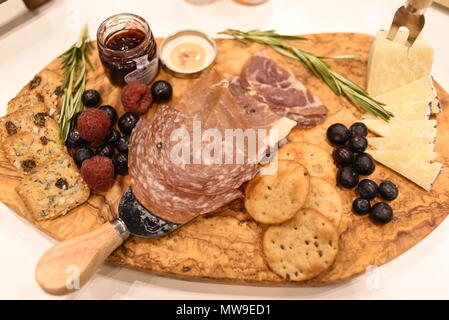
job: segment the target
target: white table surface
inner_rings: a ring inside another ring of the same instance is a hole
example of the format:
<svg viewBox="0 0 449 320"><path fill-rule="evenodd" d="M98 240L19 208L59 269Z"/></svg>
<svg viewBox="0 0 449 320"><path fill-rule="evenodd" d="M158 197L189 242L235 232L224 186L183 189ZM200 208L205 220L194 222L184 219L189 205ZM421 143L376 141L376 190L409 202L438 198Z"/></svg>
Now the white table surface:
<svg viewBox="0 0 449 320"><path fill-rule="evenodd" d="M5 114L7 103L22 87L30 79L50 61L75 41L82 25L87 22L93 38L99 24L106 18L119 12L131 12L141 15L149 22L156 36L163 36L183 28L196 28L212 34L231 27L241 29L272 28L284 33L357 32L375 34L378 29L389 27L394 12L402 4L403 0L313 0L309 1L287 0L271 0L264 5L256 7L241 6L230 0L219 0L213 4L205 6L194 6L182 0L95 0L55 0L33 13L28 12L20 0L10 0L0 6L0 113ZM195 283L167 279L106 264L83 289L65 298L70 299L400 299L449 299L449 220L445 220L439 228L415 247L388 264L342 284L320 288L263 288ZM37 230L0 203L0 246L2 255L0 271L0 299L53 299L42 291L34 280L34 267L40 256L56 242ZM449 40L447 33L449 26L449 10L435 4L427 13L428 23L424 33L427 40L436 49L434 76L445 88L449 90Z"/></svg>

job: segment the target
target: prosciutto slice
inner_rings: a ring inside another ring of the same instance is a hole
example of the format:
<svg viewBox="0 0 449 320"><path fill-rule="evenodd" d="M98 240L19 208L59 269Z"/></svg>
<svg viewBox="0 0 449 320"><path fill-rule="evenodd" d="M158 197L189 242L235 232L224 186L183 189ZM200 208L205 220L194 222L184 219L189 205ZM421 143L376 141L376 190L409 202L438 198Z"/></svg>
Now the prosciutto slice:
<svg viewBox="0 0 449 320"><path fill-rule="evenodd" d="M310 128L324 122L328 110L321 101L317 98L300 82L295 77L292 73L282 68L274 61L262 51L258 51L248 60L243 69L240 76L241 86L256 99L267 104L273 112L283 117L287 117L297 122L299 128Z"/></svg>

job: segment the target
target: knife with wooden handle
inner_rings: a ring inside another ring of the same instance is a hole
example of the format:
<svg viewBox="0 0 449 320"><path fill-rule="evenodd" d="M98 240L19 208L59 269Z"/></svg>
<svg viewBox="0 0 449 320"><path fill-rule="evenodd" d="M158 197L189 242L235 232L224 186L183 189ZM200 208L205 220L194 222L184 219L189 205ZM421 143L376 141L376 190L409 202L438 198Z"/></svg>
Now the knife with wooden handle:
<svg viewBox="0 0 449 320"><path fill-rule="evenodd" d="M52 295L65 295L79 289L88 281L110 254L122 244L131 234L139 237L150 238L165 236L183 226L184 224L171 222L163 219L151 212L140 203L134 195L130 187L123 195L118 208L119 218L111 223L107 223L90 233L74 239L64 241L47 251L38 262L35 272L36 280L43 290Z"/></svg>
<svg viewBox="0 0 449 320"><path fill-rule="evenodd" d="M409 36L407 40L408 46L412 46L418 37L424 27L425 23L425 19L424 14L427 9L432 5L433 0L407 0L405 6L399 8L395 15L387 38L390 40L394 40L398 31L402 27L406 27L409 31Z"/></svg>

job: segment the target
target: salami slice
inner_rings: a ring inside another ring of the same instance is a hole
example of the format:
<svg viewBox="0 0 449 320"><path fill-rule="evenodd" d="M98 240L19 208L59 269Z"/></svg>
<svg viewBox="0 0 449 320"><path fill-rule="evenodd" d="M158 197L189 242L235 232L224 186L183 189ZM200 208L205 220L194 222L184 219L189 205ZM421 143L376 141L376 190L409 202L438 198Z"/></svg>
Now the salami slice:
<svg viewBox="0 0 449 320"><path fill-rule="evenodd" d="M195 146L194 135L194 118L187 116L168 106L161 106L154 116L151 130L146 139L146 146L149 157L148 161L152 171L156 177L172 187L185 192L210 195L218 195L240 187L243 183L252 179L257 173L259 169L258 164L249 162L244 149L233 148L234 155L229 164L225 163L225 156L216 159L203 157L197 153L206 150L206 141ZM223 141L219 141L220 149L225 150L226 146ZM174 139L175 130L181 130L178 139ZM187 152L187 156L177 153L178 149ZM238 162L237 154L241 154L241 158ZM214 160L219 160L217 164Z"/></svg>
<svg viewBox="0 0 449 320"><path fill-rule="evenodd" d="M135 129L131 137L129 155L129 167L133 191L137 199L147 208L166 220L181 223L185 223L199 215L212 212L237 199L242 197L242 193L237 189L231 190L222 194L211 196L188 193L173 188L155 177L151 168L149 158L152 158L151 152L146 153L147 138L153 130L151 121L141 119Z"/></svg>

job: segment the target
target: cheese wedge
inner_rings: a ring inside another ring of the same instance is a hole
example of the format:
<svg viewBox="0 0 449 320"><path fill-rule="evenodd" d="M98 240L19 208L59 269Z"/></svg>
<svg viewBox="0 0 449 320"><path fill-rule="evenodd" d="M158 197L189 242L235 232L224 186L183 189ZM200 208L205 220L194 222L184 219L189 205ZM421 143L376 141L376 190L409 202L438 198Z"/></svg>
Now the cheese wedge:
<svg viewBox="0 0 449 320"><path fill-rule="evenodd" d="M424 41L422 37L418 38L412 47L405 46L409 32L406 30L400 30L397 35L394 41L387 40L388 31L382 30L379 31L371 48L368 65L368 81L367 85L370 95L377 96L401 87L430 74L434 58L434 53L432 47Z"/></svg>
<svg viewBox="0 0 449 320"><path fill-rule="evenodd" d="M443 166L442 164L436 162L432 163L426 162L402 162L393 155L384 155L379 157L375 160L386 166L413 182L424 189L430 191L435 181L438 177L440 173Z"/></svg>
<svg viewBox="0 0 449 320"><path fill-rule="evenodd" d="M414 151L427 152L429 153L434 151L435 147L434 142L427 138L410 138L394 139L388 138L370 137L368 140L370 148L376 150L389 150L404 151L412 152Z"/></svg>
<svg viewBox="0 0 449 320"><path fill-rule="evenodd" d="M367 120L369 119L361 121L368 127L370 131L380 136L385 137L390 137L393 139L399 139L399 140L403 137L411 138L411 137L415 138L419 137L428 139L432 141L435 140L436 134L436 124L437 124L436 120L391 120L390 122L386 122L382 120Z"/></svg>
<svg viewBox="0 0 449 320"><path fill-rule="evenodd" d="M390 104L383 107L394 114L394 120L424 120L428 119L431 113L431 106L428 100L419 100L421 101L403 103L395 104ZM378 119L376 116L370 113L366 113L364 116L365 119Z"/></svg>
<svg viewBox="0 0 449 320"><path fill-rule="evenodd" d="M431 112L435 114L440 112L440 104L438 99L437 92L434 86L432 78L428 75L407 85L394 90L379 96L374 97L376 100L383 103L387 105L392 105L397 104L408 103L411 101L416 101L427 100L429 105L431 105Z"/></svg>
<svg viewBox="0 0 449 320"><path fill-rule="evenodd" d="M435 160L438 154L432 151L428 152L420 150L410 151L386 150L371 150L368 152L375 160L379 159L390 158L394 158L398 161L405 163L413 161L425 161L429 162Z"/></svg>

